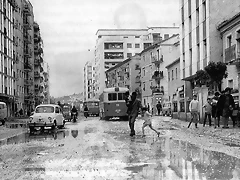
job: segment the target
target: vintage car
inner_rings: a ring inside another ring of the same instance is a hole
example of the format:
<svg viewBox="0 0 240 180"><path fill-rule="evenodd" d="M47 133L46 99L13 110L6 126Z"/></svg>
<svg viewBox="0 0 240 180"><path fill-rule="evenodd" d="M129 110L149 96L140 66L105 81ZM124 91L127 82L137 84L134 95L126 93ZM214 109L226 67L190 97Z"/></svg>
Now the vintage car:
<svg viewBox="0 0 240 180"><path fill-rule="evenodd" d="M7 108L6 103L2 102L0 102L0 125L4 125L7 117Z"/></svg>
<svg viewBox="0 0 240 180"><path fill-rule="evenodd" d="M165 116L171 116L172 115L171 102L164 102L162 108L162 115Z"/></svg>
<svg viewBox="0 0 240 180"><path fill-rule="evenodd" d="M64 119L62 111L60 107L60 106L52 104L41 104L35 108L35 110L32 116L31 115L29 121L28 125L30 130L30 135L35 129L39 129L40 128L42 130L46 129L50 129L54 130L56 128L60 128L64 127L65 123L65 119Z"/></svg>

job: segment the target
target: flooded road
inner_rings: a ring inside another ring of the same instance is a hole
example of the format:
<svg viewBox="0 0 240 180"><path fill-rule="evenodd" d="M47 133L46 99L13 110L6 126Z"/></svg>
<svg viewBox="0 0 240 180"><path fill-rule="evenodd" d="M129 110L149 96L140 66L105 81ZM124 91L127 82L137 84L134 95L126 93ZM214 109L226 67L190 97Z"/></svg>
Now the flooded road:
<svg viewBox="0 0 240 180"><path fill-rule="evenodd" d="M183 140L177 140L172 138L172 134L179 130L173 127L159 128L163 135L159 137L146 128L147 137L141 138L141 120L136 125L136 137L129 137L128 122L110 121L112 122L100 121L96 118L92 118L87 121L80 121L76 124L68 123L65 129L61 129L54 133L48 132L41 133L30 136L26 133L8 139L4 142L0 142L0 167L2 170L4 179L91 179L134 179L138 180L143 179L148 179L152 180L159 179L169 180L186 179L202 180L209 179L220 179L225 180L240 179L240 160L227 154L214 151L207 150L203 147L197 146Z"/></svg>

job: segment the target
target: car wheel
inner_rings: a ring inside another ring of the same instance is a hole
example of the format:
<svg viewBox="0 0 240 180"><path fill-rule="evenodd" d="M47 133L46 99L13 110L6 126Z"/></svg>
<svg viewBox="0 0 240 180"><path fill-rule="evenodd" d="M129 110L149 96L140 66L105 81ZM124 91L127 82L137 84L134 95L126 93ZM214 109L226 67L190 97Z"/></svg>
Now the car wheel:
<svg viewBox="0 0 240 180"><path fill-rule="evenodd" d="M60 126L61 129L64 128L65 124L65 120L63 120L63 125Z"/></svg>

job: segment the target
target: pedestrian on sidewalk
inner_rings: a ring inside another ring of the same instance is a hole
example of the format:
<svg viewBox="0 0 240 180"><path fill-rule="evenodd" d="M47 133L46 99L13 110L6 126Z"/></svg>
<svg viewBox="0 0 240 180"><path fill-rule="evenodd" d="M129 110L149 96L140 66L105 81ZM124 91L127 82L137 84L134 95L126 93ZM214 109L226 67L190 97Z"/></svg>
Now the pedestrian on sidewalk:
<svg viewBox="0 0 240 180"><path fill-rule="evenodd" d="M212 99L212 103L211 101L212 107L212 116L214 123L214 127L216 128L218 124L218 127L220 127L220 114L218 109L217 108L217 103L219 99L220 94L219 92L215 92L215 95Z"/></svg>
<svg viewBox="0 0 240 180"><path fill-rule="evenodd" d="M159 117L161 115L162 107L162 106L159 100L156 106L158 113Z"/></svg>
<svg viewBox="0 0 240 180"><path fill-rule="evenodd" d="M87 120L88 114L89 108L88 110L87 104L84 108L84 115Z"/></svg>
<svg viewBox="0 0 240 180"><path fill-rule="evenodd" d="M238 121L239 109L239 105L237 104L235 104L233 108L233 112L232 113L231 118L233 122L233 129L235 126L237 122L238 125Z"/></svg>
<svg viewBox="0 0 240 180"><path fill-rule="evenodd" d="M159 138L160 133L161 132L159 132L152 127L152 124L151 120L152 114L150 114L147 110L149 109L144 107L142 108L143 118L142 118L144 121L142 128L142 133L143 133L142 137L145 137L144 129L148 126L149 126L149 128L156 132Z"/></svg>
<svg viewBox="0 0 240 180"><path fill-rule="evenodd" d="M203 127L205 127L206 121L208 117L209 122L209 126L211 126L211 119L212 107L210 98L207 98L207 103L203 105L203 107L205 110L205 119L204 117Z"/></svg>
<svg viewBox="0 0 240 180"><path fill-rule="evenodd" d="M193 99L190 103L189 105L189 109L191 114L191 121L195 123L195 127L197 128L198 119L199 113L199 101L197 99L197 95L195 95L194 94Z"/></svg>
<svg viewBox="0 0 240 180"><path fill-rule="evenodd" d="M128 107L129 119L129 126L131 131L130 136L134 136L135 134L134 126L137 116L138 118L139 110L143 108L142 107L141 101L137 99L137 93L135 92L133 92L131 96L131 99L128 106L130 107Z"/></svg>
<svg viewBox="0 0 240 180"><path fill-rule="evenodd" d="M231 94L231 88L227 87L224 92L225 93L221 95L217 104L217 108L219 109L221 114L223 118L223 124L224 124L222 128L230 128L228 127L228 123L229 117L231 117L234 105L234 100L232 95Z"/></svg>

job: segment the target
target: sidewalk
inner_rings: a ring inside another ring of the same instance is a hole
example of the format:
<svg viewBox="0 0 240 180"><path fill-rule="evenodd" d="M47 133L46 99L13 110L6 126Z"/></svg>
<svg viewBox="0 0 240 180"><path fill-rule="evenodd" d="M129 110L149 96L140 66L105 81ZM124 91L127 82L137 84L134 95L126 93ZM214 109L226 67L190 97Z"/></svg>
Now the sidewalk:
<svg viewBox="0 0 240 180"><path fill-rule="evenodd" d="M171 117L155 116L155 117L159 118L163 118L169 121L170 124L175 127L180 129L186 133L192 134L197 136L200 137L211 137L216 139L217 140L221 140L225 142L230 142L233 144L239 144L240 146L240 128L237 127L233 128L231 124L233 123L229 123L229 129L223 129L221 123L220 126L215 129L213 125L211 126L208 125L208 124L203 127L203 124L198 123L198 128L195 128L195 124L193 122L190 127L191 128L188 128L189 122L183 120L175 119L171 119Z"/></svg>

